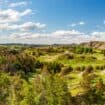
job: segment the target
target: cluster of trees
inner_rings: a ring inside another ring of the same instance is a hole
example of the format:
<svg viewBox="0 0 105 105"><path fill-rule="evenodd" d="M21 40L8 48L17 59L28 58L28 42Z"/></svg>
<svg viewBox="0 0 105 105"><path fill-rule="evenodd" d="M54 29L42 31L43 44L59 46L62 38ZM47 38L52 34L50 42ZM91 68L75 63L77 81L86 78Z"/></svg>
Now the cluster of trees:
<svg viewBox="0 0 105 105"><path fill-rule="evenodd" d="M5 56L1 56L0 69L6 72L15 73L21 71L22 71L26 74L29 72L33 72L35 69L35 65L36 61L34 57L24 54L19 54L17 55L13 55Z"/></svg>

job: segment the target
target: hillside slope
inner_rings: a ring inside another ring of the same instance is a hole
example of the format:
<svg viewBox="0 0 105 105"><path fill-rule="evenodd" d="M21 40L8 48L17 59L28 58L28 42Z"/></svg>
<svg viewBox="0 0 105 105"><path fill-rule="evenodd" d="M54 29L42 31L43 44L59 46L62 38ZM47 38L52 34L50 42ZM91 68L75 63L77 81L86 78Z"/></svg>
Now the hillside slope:
<svg viewBox="0 0 105 105"><path fill-rule="evenodd" d="M80 44L86 47L91 47L96 49L105 50L105 42L97 41L93 41L89 42Z"/></svg>

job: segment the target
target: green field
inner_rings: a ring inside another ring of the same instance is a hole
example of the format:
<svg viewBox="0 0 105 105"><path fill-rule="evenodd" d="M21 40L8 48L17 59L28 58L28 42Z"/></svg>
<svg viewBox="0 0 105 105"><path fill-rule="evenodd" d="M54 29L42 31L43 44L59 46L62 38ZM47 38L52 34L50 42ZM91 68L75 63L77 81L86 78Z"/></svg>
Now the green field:
<svg viewBox="0 0 105 105"><path fill-rule="evenodd" d="M73 46L48 46L42 47L18 46L14 46L10 45L12 46L0 46L0 79L0 105L104 105L105 101L105 55L103 50L91 48L90 47L78 46L77 45Z"/></svg>

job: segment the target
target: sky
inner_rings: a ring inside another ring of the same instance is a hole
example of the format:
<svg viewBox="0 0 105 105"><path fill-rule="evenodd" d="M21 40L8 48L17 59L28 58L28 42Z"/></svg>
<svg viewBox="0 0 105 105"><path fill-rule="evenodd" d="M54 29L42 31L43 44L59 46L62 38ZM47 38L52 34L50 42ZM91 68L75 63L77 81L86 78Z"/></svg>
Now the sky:
<svg viewBox="0 0 105 105"><path fill-rule="evenodd" d="M0 0L0 43L18 43L39 44L63 44L78 43L90 41L105 41L105 0Z"/></svg>

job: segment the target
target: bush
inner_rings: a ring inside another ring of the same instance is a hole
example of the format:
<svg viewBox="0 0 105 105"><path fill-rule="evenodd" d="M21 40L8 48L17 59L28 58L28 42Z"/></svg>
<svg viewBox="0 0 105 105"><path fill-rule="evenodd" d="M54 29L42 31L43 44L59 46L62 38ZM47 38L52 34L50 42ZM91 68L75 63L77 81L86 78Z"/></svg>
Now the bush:
<svg viewBox="0 0 105 105"><path fill-rule="evenodd" d="M74 55L73 54L65 53L66 54L63 54L57 58L60 59L69 59L67 60L71 59L74 59Z"/></svg>
<svg viewBox="0 0 105 105"><path fill-rule="evenodd" d="M100 67L100 70L104 70L104 66L102 64Z"/></svg>
<svg viewBox="0 0 105 105"><path fill-rule="evenodd" d="M81 68L82 67L78 66L74 68L76 69L74 70L81 71Z"/></svg>
<svg viewBox="0 0 105 105"><path fill-rule="evenodd" d="M94 70L93 66L89 65L90 66L87 66L85 70L86 70L87 73L90 73Z"/></svg>
<svg viewBox="0 0 105 105"><path fill-rule="evenodd" d="M19 62L21 69L22 70L27 74L29 72L33 72L35 69L35 60L36 62L35 58L29 55L24 54L20 54L22 55L17 56L17 61Z"/></svg>
<svg viewBox="0 0 105 105"><path fill-rule="evenodd" d="M81 71L84 71L86 67L84 66L82 66L81 69Z"/></svg>
<svg viewBox="0 0 105 105"><path fill-rule="evenodd" d="M97 69L95 70L99 70L100 68L100 66L98 64L95 68Z"/></svg>
<svg viewBox="0 0 105 105"><path fill-rule="evenodd" d="M64 75L65 75L69 74L72 70L73 72L73 68L70 66L66 67L64 67L61 72L62 77Z"/></svg>
<svg viewBox="0 0 105 105"><path fill-rule="evenodd" d="M49 62L44 64L46 65L49 72L52 73L59 73L61 70L62 65L59 63L55 61L53 62Z"/></svg>
<svg viewBox="0 0 105 105"><path fill-rule="evenodd" d="M86 68L84 65L82 66L77 66L76 65L75 70L80 71L84 71Z"/></svg>
<svg viewBox="0 0 105 105"><path fill-rule="evenodd" d="M43 68L43 64L44 66L43 62L40 62L39 60L36 60L35 63L35 68Z"/></svg>
<svg viewBox="0 0 105 105"><path fill-rule="evenodd" d="M81 55L80 57L81 59L85 59L87 57L85 55Z"/></svg>

